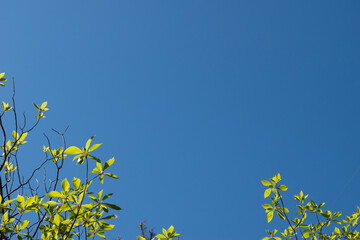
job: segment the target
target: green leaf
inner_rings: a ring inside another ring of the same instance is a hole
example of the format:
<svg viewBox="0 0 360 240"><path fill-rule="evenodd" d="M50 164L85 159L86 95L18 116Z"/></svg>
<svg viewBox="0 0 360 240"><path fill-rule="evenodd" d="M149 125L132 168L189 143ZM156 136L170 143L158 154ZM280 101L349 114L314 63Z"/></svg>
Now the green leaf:
<svg viewBox="0 0 360 240"><path fill-rule="evenodd" d="M278 173L273 177L275 178L273 178L276 183L280 181L281 179L280 173Z"/></svg>
<svg viewBox="0 0 360 240"><path fill-rule="evenodd" d="M282 191L287 191L288 187L284 185L279 185L277 188Z"/></svg>
<svg viewBox="0 0 360 240"><path fill-rule="evenodd" d="M14 201L14 200L15 199L6 201L1 205L6 206L8 205Z"/></svg>
<svg viewBox="0 0 360 240"><path fill-rule="evenodd" d="M79 147L72 146L68 148L67 148L64 153L67 154L73 155L82 153L81 149L77 148Z"/></svg>
<svg viewBox="0 0 360 240"><path fill-rule="evenodd" d="M103 184L104 178L103 174L102 173L99 177L100 182Z"/></svg>
<svg viewBox="0 0 360 240"><path fill-rule="evenodd" d="M20 230L24 230L22 229L26 228L29 223L29 221L27 220L23 220L20 225L19 231Z"/></svg>
<svg viewBox="0 0 360 240"><path fill-rule="evenodd" d="M261 182L264 186L269 187L271 187L272 186L270 182L266 180L261 180Z"/></svg>
<svg viewBox="0 0 360 240"><path fill-rule="evenodd" d="M112 193L108 193L110 194L106 194L103 198L103 202L104 201L108 198L114 194Z"/></svg>
<svg viewBox="0 0 360 240"><path fill-rule="evenodd" d="M95 174L100 173L100 172L98 168L94 168L92 172L89 173Z"/></svg>
<svg viewBox="0 0 360 240"><path fill-rule="evenodd" d="M52 222L56 225L58 226L60 224L61 220L60 215L58 214L56 214Z"/></svg>
<svg viewBox="0 0 360 240"><path fill-rule="evenodd" d="M101 162L96 162L97 169L99 169L100 173L102 171L102 167Z"/></svg>
<svg viewBox="0 0 360 240"><path fill-rule="evenodd" d="M19 134L15 131L12 132L12 137L16 140L20 139L19 138Z"/></svg>
<svg viewBox="0 0 360 240"><path fill-rule="evenodd" d="M272 211L267 214L267 218L268 224L273 218L273 211Z"/></svg>
<svg viewBox="0 0 360 240"><path fill-rule="evenodd" d="M80 188L81 184L81 180L77 178L74 177L72 181L73 184L76 190L78 190Z"/></svg>
<svg viewBox="0 0 360 240"><path fill-rule="evenodd" d="M60 204L60 203L53 201L49 201L42 204L45 206Z"/></svg>
<svg viewBox="0 0 360 240"><path fill-rule="evenodd" d="M261 206L265 209L273 209L273 206L269 204L265 204Z"/></svg>
<svg viewBox="0 0 360 240"><path fill-rule="evenodd" d="M23 196L19 195L18 195L16 199L17 202L21 203L25 202L25 200Z"/></svg>
<svg viewBox="0 0 360 240"><path fill-rule="evenodd" d="M335 218L341 216L343 214L340 212L335 212L333 216L333 218Z"/></svg>
<svg viewBox="0 0 360 240"><path fill-rule="evenodd" d="M140 236L138 236L137 240L146 240L144 237Z"/></svg>
<svg viewBox="0 0 360 240"><path fill-rule="evenodd" d="M272 189L270 188L268 189L266 189L264 193L264 198L267 198L271 193Z"/></svg>
<svg viewBox="0 0 360 240"><path fill-rule="evenodd" d="M116 175L109 173L104 173L105 175L115 179L119 179Z"/></svg>
<svg viewBox="0 0 360 240"><path fill-rule="evenodd" d="M62 181L61 185L62 189L64 192L69 190L70 185L66 178Z"/></svg>
<svg viewBox="0 0 360 240"><path fill-rule="evenodd" d="M7 222L8 218L8 212L6 212L3 214L2 221L3 222Z"/></svg>
<svg viewBox="0 0 360 240"><path fill-rule="evenodd" d="M308 238L310 236L310 232L304 232L303 237L304 238Z"/></svg>
<svg viewBox="0 0 360 240"><path fill-rule="evenodd" d="M40 107L42 109L46 108L47 104L47 101L46 101L42 103Z"/></svg>
<svg viewBox="0 0 360 240"><path fill-rule="evenodd" d="M61 198L65 196L60 193L56 191L53 191L45 195L51 198L57 198L55 197Z"/></svg>
<svg viewBox="0 0 360 240"><path fill-rule="evenodd" d="M100 191L99 191L97 195L97 199L99 199L100 200L102 196L103 192L103 190L102 190Z"/></svg>
<svg viewBox="0 0 360 240"><path fill-rule="evenodd" d="M0 73L0 78L3 78L5 74L6 73Z"/></svg>
<svg viewBox="0 0 360 240"><path fill-rule="evenodd" d="M102 229L106 231L112 230L113 229L115 225L107 224L106 224L102 226Z"/></svg>
<svg viewBox="0 0 360 240"><path fill-rule="evenodd" d="M100 159L95 157L91 155L88 155L89 158L94 160L98 162L99 163L101 163L101 160Z"/></svg>
<svg viewBox="0 0 360 240"><path fill-rule="evenodd" d="M167 231L169 233L174 231L174 227L171 225Z"/></svg>
<svg viewBox="0 0 360 240"><path fill-rule="evenodd" d="M156 238L161 239L166 239L166 237L164 235L160 234L159 233L156 237Z"/></svg>
<svg viewBox="0 0 360 240"><path fill-rule="evenodd" d="M105 165L104 166L104 170L103 168L104 171L114 163L115 159L113 158L109 159L111 160L106 161Z"/></svg>
<svg viewBox="0 0 360 240"><path fill-rule="evenodd" d="M102 237L100 238L106 239L106 237L104 235L97 233L97 236Z"/></svg>
<svg viewBox="0 0 360 240"><path fill-rule="evenodd" d="M89 195L88 197L93 201L97 202L97 198L93 196Z"/></svg>
<svg viewBox="0 0 360 240"><path fill-rule="evenodd" d="M111 215L107 216L103 218L102 219L102 220L115 219L119 216L116 215Z"/></svg>
<svg viewBox="0 0 360 240"><path fill-rule="evenodd" d="M24 132L20 137L19 141L22 142L23 142L26 137L27 137L28 133L26 132Z"/></svg>
<svg viewBox="0 0 360 240"><path fill-rule="evenodd" d="M39 106L37 104L33 103L34 106L39 110L40 110Z"/></svg>
<svg viewBox="0 0 360 240"><path fill-rule="evenodd" d="M94 144L88 151L88 152L92 152L93 151L102 145L103 144Z"/></svg>
<svg viewBox="0 0 360 240"><path fill-rule="evenodd" d="M85 150L86 148L86 152L88 150L92 141L94 137L93 135L86 143Z"/></svg>
<svg viewBox="0 0 360 240"><path fill-rule="evenodd" d="M104 203L102 204L112 209L116 210L120 210L122 209L118 206L114 204Z"/></svg>
<svg viewBox="0 0 360 240"><path fill-rule="evenodd" d="M278 216L283 220L285 220L285 217L283 213L279 211L277 211Z"/></svg>

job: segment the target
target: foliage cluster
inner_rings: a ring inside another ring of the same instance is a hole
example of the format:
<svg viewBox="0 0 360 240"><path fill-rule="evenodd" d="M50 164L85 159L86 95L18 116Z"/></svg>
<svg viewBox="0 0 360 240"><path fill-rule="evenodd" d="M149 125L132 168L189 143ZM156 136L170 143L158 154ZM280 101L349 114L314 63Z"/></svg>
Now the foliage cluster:
<svg viewBox="0 0 360 240"><path fill-rule="evenodd" d="M301 191L298 195L294 195L294 198L297 202L295 214L295 218L290 218L289 211L285 206L282 193L289 189L284 185L278 184L281 180L280 174L277 174L268 180L261 180L262 184L267 188L264 193L264 198L270 197L271 202L263 205L262 207L264 208L267 215L267 221L271 222L274 216L274 213L282 220L286 221L287 228L280 232L276 229L267 232L268 236L261 239L266 240L272 239L276 240L287 239L300 239L323 240L360 239L360 233L356 230L359 225L358 221L360 217L360 209L358 206L356 211L352 215L341 218L343 212L332 212L329 210L324 210L323 207L326 203L316 203L312 200L307 200L308 196ZM334 228L331 227L335 224Z"/></svg>
<svg viewBox="0 0 360 240"><path fill-rule="evenodd" d="M47 144L41 148L45 158L28 174L22 169L26 166L18 153L27 142L26 137L34 130L41 120L45 118L45 112L49 110L46 102L39 104L33 104L36 110L34 123L29 126L25 113L20 125L15 103L15 87L14 82L11 104L2 101L2 107L0 115L0 130L2 137L0 145L3 152L1 156L0 169L0 240L6 240L14 238L21 239L63 240L70 239L86 239L105 238L105 232L113 229L114 225L110 224L109 220L116 219L116 215L109 212L113 210L121 210L116 204L108 201L113 194L101 191L97 193L91 192L96 184L103 184L105 177L119 179L116 175L108 171L114 162L114 158L104 161L95 156L94 151L102 145L92 143L94 137L88 139L84 147L67 146L65 136L67 128L62 132L53 129L62 140L62 145L53 149L50 139L44 134ZM67 178L60 180L61 174L64 170L64 161L68 160L69 155L73 155L77 165L82 165L84 178L75 177L69 182ZM172 226L168 230L164 230L162 234L157 235L156 238L170 240L178 235ZM13 128L5 125L3 120L6 115L13 118ZM0 73L0 86L5 86L5 73ZM42 184L37 180L43 178ZM39 173L41 169L45 169L43 173ZM137 239L143 239L140 235Z"/></svg>

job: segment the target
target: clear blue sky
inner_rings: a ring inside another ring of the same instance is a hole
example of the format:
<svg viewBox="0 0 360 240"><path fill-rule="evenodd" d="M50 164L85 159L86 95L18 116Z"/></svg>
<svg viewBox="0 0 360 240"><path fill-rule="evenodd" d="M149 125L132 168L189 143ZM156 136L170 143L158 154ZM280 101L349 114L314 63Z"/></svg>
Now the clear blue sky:
<svg viewBox="0 0 360 240"><path fill-rule="evenodd" d="M360 13L360 1L315 1L215 0L91 1L8 1L0 0L0 71L16 79L18 108L30 114L33 107L31 103L47 100L50 110L47 117L31 140L39 143L38 148L45 142L41 132L51 133L51 128L62 129L69 125L68 144L81 146L91 136L96 134L95 141L104 144L97 152L105 159L116 156L115 173L120 176L120 181L109 181L106 190L116 193L114 199L123 209L114 223L118 226L107 238L114 239L119 232L126 240L134 239L138 232L138 223L143 220L156 229L173 224L178 231L183 231L183 240L205 239L210 240L259 239L274 225L268 225L261 205L265 203L260 180L280 172L289 188L289 197L302 190L317 202L325 201L330 209L340 209L350 214L359 203L359 190L360 173L349 181L360 166ZM77 169L69 168L68 175L77 175ZM296 203L289 198L289 205Z"/></svg>

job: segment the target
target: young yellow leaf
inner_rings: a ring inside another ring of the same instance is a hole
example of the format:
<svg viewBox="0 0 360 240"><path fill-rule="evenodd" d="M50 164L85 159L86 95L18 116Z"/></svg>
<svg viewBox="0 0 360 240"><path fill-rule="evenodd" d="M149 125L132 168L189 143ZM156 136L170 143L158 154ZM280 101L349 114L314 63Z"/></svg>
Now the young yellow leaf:
<svg viewBox="0 0 360 240"><path fill-rule="evenodd" d="M272 186L270 182L266 180L261 180L262 184L267 187L271 187Z"/></svg>
<svg viewBox="0 0 360 240"><path fill-rule="evenodd" d="M172 233L174 231L174 227L171 225L167 231L168 233Z"/></svg>
<svg viewBox="0 0 360 240"><path fill-rule="evenodd" d="M95 144L87 151L92 152L93 151L102 145L103 144Z"/></svg>
<svg viewBox="0 0 360 240"><path fill-rule="evenodd" d="M62 181L61 185L62 189L64 192L69 190L70 185L66 178Z"/></svg>
<svg viewBox="0 0 360 240"><path fill-rule="evenodd" d="M287 191L288 187L284 185L279 185L277 188L282 191Z"/></svg>
<svg viewBox="0 0 360 240"><path fill-rule="evenodd" d="M273 219L273 212L269 212L267 215L267 219L268 223Z"/></svg>
<svg viewBox="0 0 360 240"><path fill-rule="evenodd" d="M106 162L104 166L104 170L103 168L104 171L114 163L115 159L113 158L112 158Z"/></svg>
<svg viewBox="0 0 360 240"><path fill-rule="evenodd" d="M62 194L56 191L53 191L47 194L46 195L51 198L60 197L60 198L65 196L62 195Z"/></svg>
<svg viewBox="0 0 360 240"><path fill-rule="evenodd" d="M268 209L272 210L273 208L273 206L269 204L265 204L261 206L263 207L263 208L267 210Z"/></svg>
<svg viewBox="0 0 360 240"><path fill-rule="evenodd" d="M77 178L74 177L72 181L73 184L76 189L80 189L79 188L81 184L81 180Z"/></svg>
<svg viewBox="0 0 360 240"><path fill-rule="evenodd" d="M101 163L97 162L96 161L96 165L100 172L102 171L102 167Z"/></svg>
<svg viewBox="0 0 360 240"><path fill-rule="evenodd" d="M102 189L99 193L98 191L97 198L98 199L100 200L102 196L103 192L103 191Z"/></svg>
<svg viewBox="0 0 360 240"><path fill-rule="evenodd" d="M310 237L310 232L306 232L303 234L303 238L307 238Z"/></svg>
<svg viewBox="0 0 360 240"><path fill-rule="evenodd" d="M156 237L156 238L161 239L166 239L166 237L164 235L160 234L159 233Z"/></svg>
<svg viewBox="0 0 360 240"><path fill-rule="evenodd" d="M26 228L29 223L29 221L27 220L23 220L20 225L19 231L20 230L24 230L22 229Z"/></svg>
<svg viewBox="0 0 360 240"><path fill-rule="evenodd" d="M86 143L85 149L88 150L92 141L94 137L93 135Z"/></svg>
<svg viewBox="0 0 360 240"><path fill-rule="evenodd" d="M110 173L104 173L105 175L115 179L119 179L120 178L115 175Z"/></svg>
<svg viewBox="0 0 360 240"><path fill-rule="evenodd" d="M19 138L19 134L15 131L12 132L12 137L16 140L20 139Z"/></svg>
<svg viewBox="0 0 360 240"><path fill-rule="evenodd" d="M268 189L266 189L264 193L264 198L267 198L271 193L272 189L270 188Z"/></svg>
<svg viewBox="0 0 360 240"><path fill-rule="evenodd" d="M82 153L81 149L77 148L79 147L72 146L68 148L67 148L64 153L66 154L70 154L73 155Z"/></svg>
<svg viewBox="0 0 360 240"><path fill-rule="evenodd" d="M42 109L46 108L47 104L47 101L46 101L42 103L40 107Z"/></svg>
<svg viewBox="0 0 360 240"><path fill-rule="evenodd" d="M25 202L25 200L23 196L19 195L18 195L16 199L16 201L20 203Z"/></svg>
<svg viewBox="0 0 360 240"><path fill-rule="evenodd" d="M28 133L26 131L25 133L21 133L23 134L21 135L19 141L22 142L23 142L26 137L27 137Z"/></svg>
<svg viewBox="0 0 360 240"><path fill-rule="evenodd" d="M43 206L47 206L52 205L60 204L60 203L53 201L50 201L43 203Z"/></svg>

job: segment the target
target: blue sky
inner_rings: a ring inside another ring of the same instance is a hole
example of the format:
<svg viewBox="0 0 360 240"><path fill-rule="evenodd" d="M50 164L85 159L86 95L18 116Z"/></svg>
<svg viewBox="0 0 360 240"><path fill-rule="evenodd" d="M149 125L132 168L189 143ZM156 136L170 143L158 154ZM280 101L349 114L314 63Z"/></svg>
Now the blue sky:
<svg viewBox="0 0 360 240"><path fill-rule="evenodd" d="M94 141L104 143L97 153L104 159L115 157L116 165L113 171L120 177L120 181L110 181L103 187L106 191L115 193L114 199L123 209L115 221L116 229L107 236L112 240L120 233L126 240L134 239L138 232L138 223L144 220L158 231L172 224L187 240L200 239L259 239L275 225L267 224L264 211L263 188L259 181L280 172L291 196L302 190L318 203L325 201L327 208L341 210L349 214L359 205L358 198L360 139L360 34L358 28L360 20L360 1L350 1L231 1L198 0L194 1L104 1L0 1L1 11L0 70L16 80L18 109L30 115L33 109L32 102L48 101L50 111L38 130L28 139L37 143L38 151L45 142L43 131L56 139L50 128L62 129L70 125L67 137L68 144L82 146L91 135L97 135ZM70 164L65 176L75 176L79 171ZM1 99L9 96L1 88ZM288 205L296 204L289 196Z"/></svg>

